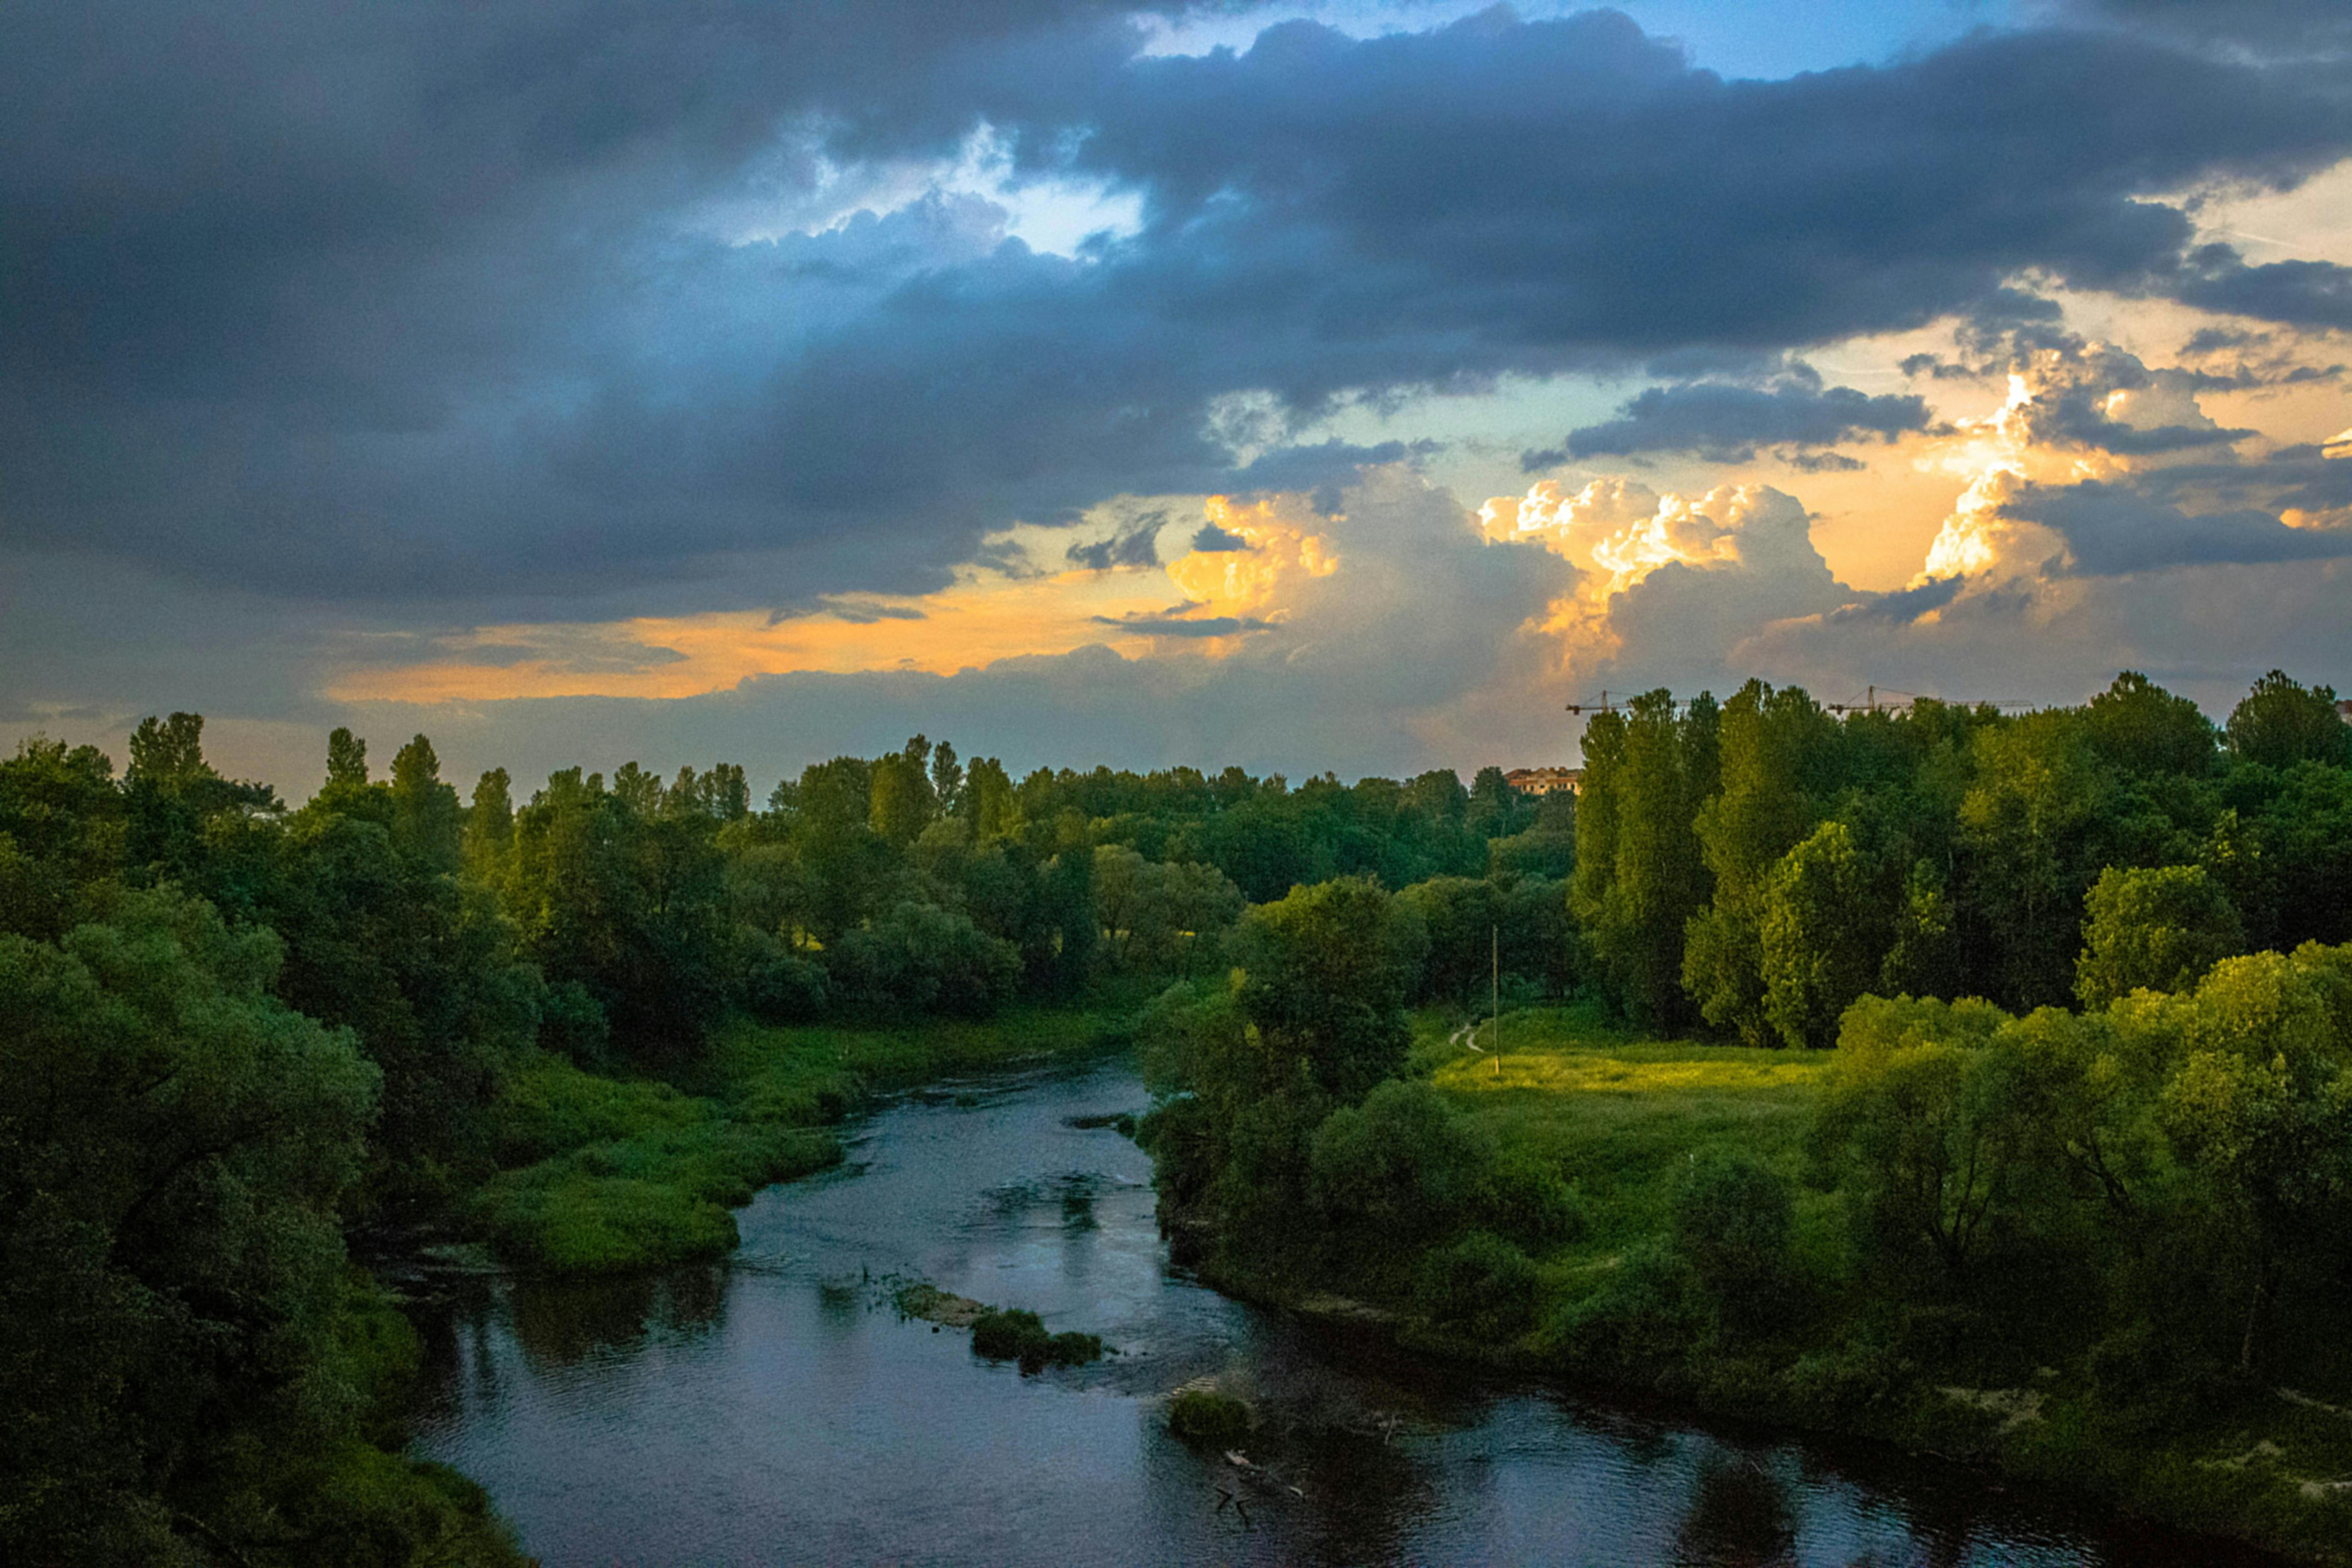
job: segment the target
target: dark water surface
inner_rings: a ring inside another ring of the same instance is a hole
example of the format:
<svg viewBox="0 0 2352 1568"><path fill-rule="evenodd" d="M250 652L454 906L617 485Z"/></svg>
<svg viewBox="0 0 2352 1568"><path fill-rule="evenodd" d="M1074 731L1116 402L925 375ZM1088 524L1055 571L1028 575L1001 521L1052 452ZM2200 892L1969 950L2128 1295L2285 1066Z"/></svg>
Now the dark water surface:
<svg viewBox="0 0 2352 1568"><path fill-rule="evenodd" d="M1170 1270L1154 1226L1147 1159L1116 1131L1070 1127L1072 1116L1140 1108L1144 1094L1131 1065L1120 1061L955 1085L893 1103L854 1127L849 1162L835 1173L764 1191L739 1215L744 1244L733 1263L614 1284L489 1283L452 1309L434 1337L436 1380L414 1447L480 1480L545 1564L1370 1563L1884 1565L2182 1564L2265 1561L2105 1521L1916 1465L1734 1436L1384 1356L1221 1297ZM1030 1376L972 1357L968 1333L898 1319L887 1288L902 1278L1041 1314L1050 1327L1097 1332L1122 1353L1091 1368ZM1256 1393L1302 1436L1255 1447L1247 1473L1166 1435L1162 1394L1210 1374Z"/></svg>

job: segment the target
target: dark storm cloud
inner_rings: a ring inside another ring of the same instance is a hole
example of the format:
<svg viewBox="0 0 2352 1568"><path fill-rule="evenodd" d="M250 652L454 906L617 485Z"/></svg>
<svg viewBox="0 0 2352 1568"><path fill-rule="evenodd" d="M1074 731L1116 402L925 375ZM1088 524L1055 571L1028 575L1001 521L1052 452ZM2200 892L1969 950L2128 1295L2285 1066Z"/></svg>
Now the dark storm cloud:
<svg viewBox="0 0 2352 1568"><path fill-rule="evenodd" d="M2088 575L2115 575L2180 566L2269 563L2352 557L2352 529L2290 528L2268 511L2250 510L2192 515L2127 486L2087 482L2070 486L2029 488L2003 508L2009 515L2051 528L2065 539L2078 573Z"/></svg>
<svg viewBox="0 0 2352 1568"><path fill-rule="evenodd" d="M2086 21L2115 23L2143 30L2166 33L2194 43L2291 59L2326 60L2352 51L2352 13L2338 0L2073 0L2069 9Z"/></svg>
<svg viewBox="0 0 2352 1568"><path fill-rule="evenodd" d="M1191 537L1190 549L1198 552L1246 552L1253 548L1248 540L1238 534L1227 531L1213 523L1205 523Z"/></svg>
<svg viewBox="0 0 2352 1568"><path fill-rule="evenodd" d="M1905 626L1951 604L1964 584L1964 578L1955 575L1930 580L1904 589L1873 595L1828 613L1824 620L1832 625L1879 623Z"/></svg>
<svg viewBox="0 0 2352 1568"><path fill-rule="evenodd" d="M1570 431L1564 448L1572 458L1669 450L1695 452L1717 460L1745 461L1759 446L1821 447L1867 437L1891 440L1900 434L1927 429L1932 421L1925 399L1914 395L1869 395L1847 386L1822 388L1800 384L1760 388L1708 383L1646 389L1624 405L1618 419Z"/></svg>
<svg viewBox="0 0 2352 1568"><path fill-rule="evenodd" d="M1066 557L1070 564L1086 570L1103 571L1125 567L1137 568L1159 565L1156 534L1169 521L1165 511L1153 511L1141 516L1107 539L1068 546Z"/></svg>
<svg viewBox="0 0 2352 1568"><path fill-rule="evenodd" d="M2352 507L2352 461L2326 458L2318 446L2299 445L2281 448L2254 461L2184 463L2149 471L2135 478L2134 484L2144 493L2173 500L2187 497L2221 506L2252 504L2267 510L2327 513Z"/></svg>
<svg viewBox="0 0 2352 1568"><path fill-rule="evenodd" d="M515 3L388 11L282 5L36 7L15 23L0 78L0 541L132 557L193 577L318 599L415 596L508 610L588 595L622 605L691 580L753 604L839 590L932 588L1007 521L1066 521L1110 494L1330 486L1384 447L1283 447L1242 468L1206 418L1224 394L1265 393L1292 427L1349 399L1692 353L1757 354L1964 313L2012 321L2032 311L2009 283L2021 271L2303 325L2345 320L2345 269L2196 248L2184 214L2136 197L2219 175L2288 184L2352 148L2352 114L2336 78L2096 32L1980 36L1929 56L1774 82L1724 82L1612 13L1526 24L1498 11L1434 32L1357 41L1307 23L1273 27L1244 53L1139 58L1139 31L1085 0L950 5L604 5ZM1071 259L1031 253L983 202L944 198L776 244L723 244L709 215L799 201L819 172L810 159L942 154L984 118L1013 137L1024 172L1095 180L1141 197L1143 230Z"/></svg>

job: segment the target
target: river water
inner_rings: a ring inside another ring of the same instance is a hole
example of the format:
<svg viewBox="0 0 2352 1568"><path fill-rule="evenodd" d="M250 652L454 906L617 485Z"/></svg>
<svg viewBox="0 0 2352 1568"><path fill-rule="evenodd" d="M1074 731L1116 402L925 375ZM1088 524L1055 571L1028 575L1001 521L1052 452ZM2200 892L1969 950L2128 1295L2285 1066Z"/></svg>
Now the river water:
<svg viewBox="0 0 2352 1568"><path fill-rule="evenodd" d="M848 1129L849 1160L834 1173L763 1191L739 1216L744 1242L730 1263L614 1283L481 1282L428 1326L434 1376L413 1449L475 1477L545 1564L1443 1563L1868 1565L2252 1564L2267 1558L2123 1526L1965 1474L1630 1413L1548 1389L1420 1365L1222 1297L1171 1269L1155 1229L1148 1160L1117 1131L1070 1123L1145 1102L1131 1064L1103 1062L945 1086L889 1103ZM889 1287L912 1279L1101 1336L1119 1352L1093 1366L1030 1375L973 1357L968 1333L899 1318ZM1239 1456L1193 1452L1165 1432L1163 1395L1203 1376L1254 1394L1288 1432Z"/></svg>

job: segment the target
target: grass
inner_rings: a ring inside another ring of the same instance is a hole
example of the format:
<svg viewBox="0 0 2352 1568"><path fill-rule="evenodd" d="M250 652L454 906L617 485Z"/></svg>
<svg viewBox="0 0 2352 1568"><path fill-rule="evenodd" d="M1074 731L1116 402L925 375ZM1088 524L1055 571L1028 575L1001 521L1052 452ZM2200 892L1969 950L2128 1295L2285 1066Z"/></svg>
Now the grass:
<svg viewBox="0 0 2352 1568"><path fill-rule="evenodd" d="M1668 1196L1677 1173L1710 1147L1737 1147L1797 1177L1829 1058L1826 1055L1643 1038L1612 1026L1593 1009L1556 1006L1506 1014L1501 1059L1452 1044L1444 1022L1433 1014L1416 1020L1414 1057L1451 1103L1491 1132L1505 1152L1520 1152L1558 1170L1579 1192L1591 1223L1583 1238L1557 1256L1559 1264L1602 1265L1665 1227ZM1800 1205L1800 1247L1817 1239L1833 1217L1827 1195L1809 1193Z"/></svg>
<svg viewBox="0 0 2352 1568"><path fill-rule="evenodd" d="M490 1142L499 1171L473 1196L471 1215L502 1259L551 1274L606 1274L642 1270L730 1252L740 1239L731 1212L763 1184L808 1173L837 1162L841 1151L826 1128L867 1095L950 1074L1082 1053L1119 1037L1122 1013L1102 1007L1013 1010L989 1020L927 1020L897 1026L768 1027L739 1021L717 1032L706 1058L675 1082L587 1074L562 1058L542 1054L513 1077L492 1112Z"/></svg>
<svg viewBox="0 0 2352 1568"><path fill-rule="evenodd" d="M1883 1439L2002 1466L2014 1473L2101 1493L2144 1518L2258 1542L2317 1561L2352 1563L2352 1409L2256 1392L2151 1430L2126 1427L2104 1411L2084 1369L2071 1362L2034 1379L2039 1413L2014 1424L1937 1388L1953 1378L1932 1371L1875 1320L1855 1289L1842 1197L1805 1184L1806 1142L1832 1055L1644 1038L1611 1025L1599 1012L1570 1006L1506 1013L1502 1058L1468 1050L1436 1012L1415 1019L1413 1061L1452 1105L1492 1134L1502 1153L1542 1160L1575 1186L1587 1223L1583 1234L1539 1257L1542 1298L1533 1329L1496 1334L1470 1324L1416 1325L1406 1337L1422 1348L1654 1387L1711 1409ZM1656 1268L1677 1175L1709 1148L1734 1147L1790 1176L1796 1196L1789 1258L1807 1306L1759 1341L1723 1340L1704 1321L1663 1321L1655 1333L1619 1333L1597 1361L1574 1331L1581 1313Z"/></svg>

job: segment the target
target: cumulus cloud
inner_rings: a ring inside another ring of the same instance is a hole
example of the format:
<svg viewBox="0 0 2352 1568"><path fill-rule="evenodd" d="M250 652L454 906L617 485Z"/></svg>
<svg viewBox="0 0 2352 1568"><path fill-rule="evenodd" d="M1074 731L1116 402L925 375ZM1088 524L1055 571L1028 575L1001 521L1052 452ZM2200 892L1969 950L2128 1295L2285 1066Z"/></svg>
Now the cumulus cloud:
<svg viewBox="0 0 2352 1568"><path fill-rule="evenodd" d="M2123 595L2192 606L2180 581L2212 573L2242 609L2268 584L2305 608L2257 631L2195 623L2199 659L2281 658L2278 637L2329 647L2311 584L2343 582L2352 447L2250 434L2251 403L2336 384L2325 331L2352 325L2352 272L2326 258L2255 259L2199 230L2200 195L2221 185L2285 192L2352 153L2352 111L2322 6L2113 0L1873 65L1774 81L1725 80L1613 12L1526 22L1506 11L1369 39L1293 21L1235 50L1154 56L1128 6L1065 0L787 8L718 0L687 26L655 5L438 4L402 20L260 0L205 6L101 4L27 16L0 58L0 712L92 715L197 703L264 734L362 711L427 728L505 725L558 760L704 735L677 760L758 745L869 746L953 722L1039 760L1225 758L1288 767L1485 759L1471 736L1552 746L1557 701L1591 688L1905 668L1926 647L1992 679L2048 637L2069 670L2149 647ZM1722 468L1769 454L1853 528L1851 443L1895 439L1958 500L1910 587L1872 594L1837 581L1803 500ZM1908 360L1918 394L1827 384L1791 356L1958 323L1956 351ZM1423 476L1567 429L1537 466L1584 468L1468 514ZM1547 410L1497 436L1458 411L1638 373L1654 383L1606 418ZM1054 255L1024 244L1016 206L1040 191L1077 192L1132 219ZM2059 298L2163 314L2179 366L2069 331ZM981 140L1004 159L992 199L959 185L953 164ZM1221 498L1163 569L1157 541L1207 494ZM1657 489L1592 466L1656 457Z"/></svg>
<svg viewBox="0 0 2352 1568"><path fill-rule="evenodd" d="M635 608L685 584L714 603L829 591L936 589L1010 521L1067 522L1111 494L1328 488L1387 447L1238 454L1210 426L1219 399L1261 393L1300 423L1349 400L1629 363L1692 349L1762 353L2018 307L2021 273L2301 323L2339 319L2344 273L2328 262L2245 264L2156 194L2223 177L2285 185L2352 148L2352 105L2311 74L2110 32L1991 33L1890 64L1770 82L1722 80L1614 13L1528 22L1496 10L1454 26L1361 40L1306 22L1271 27L1246 51L1157 58L1121 9L1055 0L973 8L900 3L811 13L723 2L684 28L662 7L446 6L423 21L251 1L29 17L1 65L0 460L11 476L0 542L108 551L196 578L316 598L470 601L478 614L590 599ZM761 198L803 205L842 171L955 154L984 122L1013 149L1013 174L1132 197L1139 226L1071 257L1038 255L1011 237L1003 209L946 193L828 231L736 244L710 218ZM1874 432L1906 415L1872 400L1854 419Z"/></svg>

